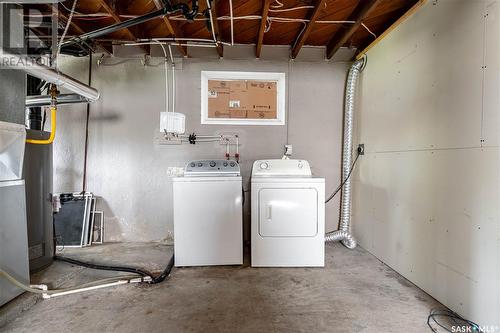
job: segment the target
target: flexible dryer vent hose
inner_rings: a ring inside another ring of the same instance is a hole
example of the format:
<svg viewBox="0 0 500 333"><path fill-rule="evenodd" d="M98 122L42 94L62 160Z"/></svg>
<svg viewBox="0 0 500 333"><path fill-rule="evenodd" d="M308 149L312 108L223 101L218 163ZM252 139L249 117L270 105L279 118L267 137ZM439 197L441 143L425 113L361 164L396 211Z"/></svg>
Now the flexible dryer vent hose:
<svg viewBox="0 0 500 333"><path fill-rule="evenodd" d="M355 102L357 83L359 76L365 65L366 57L354 62L349 71L346 85L345 98L344 127L343 150L342 173L342 181L345 182L342 188L341 208L339 230L329 233L325 235L325 242L341 241L343 245L350 249L354 249L357 244L355 239L351 233L350 228L351 202L351 180L349 176L352 164L353 133L354 100Z"/></svg>

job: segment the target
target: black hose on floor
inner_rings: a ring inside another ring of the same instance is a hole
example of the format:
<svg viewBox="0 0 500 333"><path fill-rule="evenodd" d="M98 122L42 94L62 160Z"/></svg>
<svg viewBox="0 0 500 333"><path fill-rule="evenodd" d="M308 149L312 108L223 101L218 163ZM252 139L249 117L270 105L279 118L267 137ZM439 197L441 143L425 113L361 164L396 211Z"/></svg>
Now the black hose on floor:
<svg viewBox="0 0 500 333"><path fill-rule="evenodd" d="M98 270L115 271L133 273L138 274L144 277L150 277L154 279L153 275L151 273L141 269L131 267L119 266L113 266L103 265L88 263L73 259L65 257L59 256L54 256L54 260L57 260L84 267Z"/></svg>
<svg viewBox="0 0 500 333"><path fill-rule="evenodd" d="M54 260L57 260L80 266L92 269L100 270L113 271L125 272L137 274L143 277L150 277L151 281L150 284L155 284L163 282L170 274L172 269L174 265L174 253L172 256L163 272L159 275L155 277L152 273L142 269L132 267L120 266L113 266L96 264L84 262L78 260L60 256L54 256Z"/></svg>
<svg viewBox="0 0 500 333"><path fill-rule="evenodd" d="M174 265L174 254L172 254L171 258L165 269L159 276L155 277L151 283L151 284L155 284L163 282L170 274L172 269Z"/></svg>

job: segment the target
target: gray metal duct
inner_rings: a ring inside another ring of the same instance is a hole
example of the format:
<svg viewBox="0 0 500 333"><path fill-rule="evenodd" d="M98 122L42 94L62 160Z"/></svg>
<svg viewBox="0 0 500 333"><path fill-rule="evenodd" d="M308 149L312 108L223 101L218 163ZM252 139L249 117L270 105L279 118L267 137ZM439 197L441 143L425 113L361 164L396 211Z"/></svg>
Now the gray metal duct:
<svg viewBox="0 0 500 333"><path fill-rule="evenodd" d="M25 102L26 107L35 107L50 106L52 99L50 95L38 95L34 96L27 96L26 99L26 104ZM69 104L90 103L90 101L84 97L77 94L61 94L57 96L57 105Z"/></svg>
<svg viewBox="0 0 500 333"><path fill-rule="evenodd" d="M353 128L354 104L355 100L357 83L360 73L364 67L365 63L365 57L353 63L350 69L346 84L344 122L343 154L342 169L342 182L345 182L342 188L341 208L339 230L326 234L325 239L326 242L341 241L347 248L352 249L356 247L357 243L350 231L351 199L351 182L349 175L352 166Z"/></svg>
<svg viewBox="0 0 500 333"><path fill-rule="evenodd" d="M0 51L0 63L3 65L11 65L12 68L20 68L29 74L45 81L66 89L83 97L90 101L95 101L99 99L99 91L81 82L42 64L37 63L34 59L24 56L8 53L4 51Z"/></svg>

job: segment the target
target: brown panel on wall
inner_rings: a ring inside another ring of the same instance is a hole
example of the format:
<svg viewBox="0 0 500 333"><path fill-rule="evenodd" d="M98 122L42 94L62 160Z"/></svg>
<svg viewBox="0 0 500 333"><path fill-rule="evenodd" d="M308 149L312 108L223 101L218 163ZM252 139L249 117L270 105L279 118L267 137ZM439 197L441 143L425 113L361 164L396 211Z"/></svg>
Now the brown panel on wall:
<svg viewBox="0 0 500 333"><path fill-rule="evenodd" d="M259 119L277 119L277 83L273 81L265 82L266 81L243 80L208 80L208 118Z"/></svg>

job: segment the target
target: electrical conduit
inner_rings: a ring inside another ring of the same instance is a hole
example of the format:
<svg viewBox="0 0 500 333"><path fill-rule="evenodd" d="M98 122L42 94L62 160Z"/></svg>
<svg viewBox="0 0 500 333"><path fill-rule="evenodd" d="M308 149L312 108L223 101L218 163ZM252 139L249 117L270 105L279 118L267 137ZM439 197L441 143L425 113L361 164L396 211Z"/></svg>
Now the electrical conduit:
<svg viewBox="0 0 500 333"><path fill-rule="evenodd" d="M332 242L341 241L343 245L350 249L354 249L357 244L355 239L351 233L350 228L351 206L351 181L349 177L352 163L353 131L354 101L355 101L357 83L359 76L365 65L366 58L363 58L353 63L349 71L346 85L345 100L344 127L343 152L342 171L342 179L345 183L342 189L341 208L339 230L325 234L325 242Z"/></svg>

